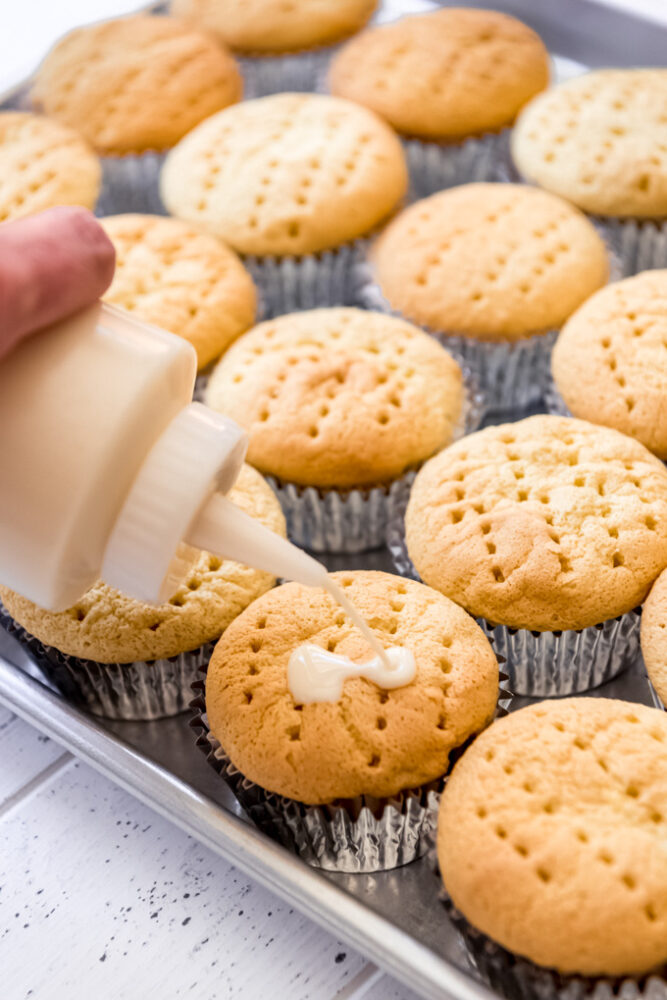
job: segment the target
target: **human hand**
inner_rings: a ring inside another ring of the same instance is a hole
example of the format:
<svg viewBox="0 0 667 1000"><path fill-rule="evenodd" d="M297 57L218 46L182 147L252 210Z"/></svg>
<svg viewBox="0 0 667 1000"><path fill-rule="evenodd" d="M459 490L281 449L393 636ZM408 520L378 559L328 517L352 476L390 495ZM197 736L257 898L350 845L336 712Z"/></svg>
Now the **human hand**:
<svg viewBox="0 0 667 1000"><path fill-rule="evenodd" d="M84 208L62 206L17 220L0 224L0 359L23 337L70 315L90 304L101 296L112 280L115 264L115 253L113 245L92 214Z"/></svg>

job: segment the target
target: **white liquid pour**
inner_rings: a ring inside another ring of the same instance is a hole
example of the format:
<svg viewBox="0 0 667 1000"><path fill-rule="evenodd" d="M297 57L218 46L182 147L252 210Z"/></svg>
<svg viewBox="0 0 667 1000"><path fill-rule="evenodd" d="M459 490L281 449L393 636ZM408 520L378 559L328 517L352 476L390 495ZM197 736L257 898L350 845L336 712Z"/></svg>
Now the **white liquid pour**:
<svg viewBox="0 0 667 1000"><path fill-rule="evenodd" d="M293 651L288 664L288 687L296 703L305 704L316 702L336 702L341 698L345 679L353 677L362 677L385 689L393 689L407 685L414 679L416 671L414 656L411 651L401 647L392 647L383 651L386 657L377 656L365 663L358 664L346 657L310 644L303 644Z"/></svg>
<svg viewBox="0 0 667 1000"><path fill-rule="evenodd" d="M189 529L186 541L192 546L224 556L284 578L297 581L307 586L324 588L343 609L355 625L362 633L375 653L382 661L386 669L391 670L392 666L384 648L342 589L330 578L324 565L241 510L221 494L215 493Z"/></svg>

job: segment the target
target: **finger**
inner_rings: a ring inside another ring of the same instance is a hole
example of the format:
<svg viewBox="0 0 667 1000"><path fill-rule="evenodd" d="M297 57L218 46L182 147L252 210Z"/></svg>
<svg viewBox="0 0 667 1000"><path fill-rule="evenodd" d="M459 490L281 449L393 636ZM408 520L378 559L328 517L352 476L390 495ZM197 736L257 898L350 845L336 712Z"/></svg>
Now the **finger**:
<svg viewBox="0 0 667 1000"><path fill-rule="evenodd" d="M113 245L102 228L91 213L83 208L62 206L15 221L0 224L0 357L22 337L74 313L99 298L111 283L115 264L115 253Z"/></svg>

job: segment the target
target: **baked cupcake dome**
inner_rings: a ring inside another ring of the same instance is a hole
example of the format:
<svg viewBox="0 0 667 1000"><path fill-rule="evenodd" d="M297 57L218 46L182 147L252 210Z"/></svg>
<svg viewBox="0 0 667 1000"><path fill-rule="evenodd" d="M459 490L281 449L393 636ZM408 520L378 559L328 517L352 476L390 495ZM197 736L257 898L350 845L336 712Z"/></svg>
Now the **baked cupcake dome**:
<svg viewBox="0 0 667 1000"><path fill-rule="evenodd" d="M281 0L245 0L244 4L235 0L172 0L170 9L172 13L217 36L234 50L259 54L272 54L308 49L336 42L358 30L365 24L375 9L377 0L316 0L309 3L307 13L299 3L286 3Z"/></svg>
<svg viewBox="0 0 667 1000"><path fill-rule="evenodd" d="M667 69L610 70L592 72L568 81L536 97L520 115L512 136L512 153L516 165L525 178L567 199L586 211L605 216L647 218L667 217Z"/></svg>
<svg viewBox="0 0 667 1000"><path fill-rule="evenodd" d="M332 93L368 106L403 134L433 140L455 141L509 126L522 106L549 83L549 56L539 37L523 23L502 13L462 8L453 8L401 19L393 23L369 29L348 43L332 62L329 78Z"/></svg>
<svg viewBox="0 0 667 1000"><path fill-rule="evenodd" d="M383 314L348 308L333 308L290 314L262 324L245 334L223 357L209 380L205 402L214 409L233 416L250 434L248 461L265 473L296 484L338 489L376 485L395 479L449 443L462 419L464 396L461 370L452 357L432 338L405 322Z"/></svg>
<svg viewBox="0 0 667 1000"><path fill-rule="evenodd" d="M242 103L210 118L191 132L168 157L161 176L161 193L170 212L219 236L242 254L275 255L309 254L332 248L366 234L392 211L407 189L407 171L401 146L395 134L371 112L344 100L313 94L280 94Z"/></svg>
<svg viewBox="0 0 667 1000"><path fill-rule="evenodd" d="M248 779L265 789L313 805L365 794L382 798L421 785L446 773L450 752L490 722L498 697L498 666L490 646L479 627L456 605L420 584L383 573L359 571L333 574L384 645L404 645L414 652L417 668L416 680L403 687L387 691L362 678L346 679L340 701L296 705L287 685L287 665L292 651L305 641L332 650L361 663L371 658L373 651L326 592L286 583L257 601L229 627L213 653L206 681L206 708L211 730L235 765Z"/></svg>
<svg viewBox="0 0 667 1000"><path fill-rule="evenodd" d="M642 610L641 633L641 650L650 679L663 703L667 706L667 571L663 571L654 584Z"/></svg>
<svg viewBox="0 0 667 1000"><path fill-rule="evenodd" d="M438 834L438 858L444 882L455 905L474 926L512 952L560 972L597 976L643 975L667 960L667 857L664 808L667 797L667 715L644 706L603 698L583 698L541 703L498 720L476 739L454 768L442 795Z"/></svg>
<svg viewBox="0 0 667 1000"><path fill-rule="evenodd" d="M170 18L138 15L77 28L57 43L39 68L31 96L36 107L78 129L98 151L108 154L124 154L167 150L204 118L240 99L242 92L242 81L235 62L223 47L206 34L188 29L183 22Z"/></svg>
<svg viewBox="0 0 667 1000"><path fill-rule="evenodd" d="M0 117L0 175L3 179L0 195L0 223L59 205L80 205L92 210L97 199L101 180L101 169L98 159L81 135L71 128L41 116L19 112L1 112Z"/></svg>
<svg viewBox="0 0 667 1000"><path fill-rule="evenodd" d="M373 246L371 257L376 279L387 302L408 319L432 329L487 341L513 341L560 327L570 314L608 279L609 264L604 244L589 221L571 206L552 195L525 186L506 184L472 184L459 186L414 203L389 224Z"/></svg>
<svg viewBox="0 0 667 1000"><path fill-rule="evenodd" d="M643 601L651 585L667 563L667 468L638 442L614 430L563 417L540 415L511 424L489 427L458 442L429 461L417 475L406 514L406 538L411 559L424 582L458 602L472 614L512 628L545 631L584 629L628 612Z"/></svg>
<svg viewBox="0 0 667 1000"><path fill-rule="evenodd" d="M591 297L568 321L560 334L552 354L552 371L557 388L574 416L615 428L637 439L664 461L667 456L667 270L651 270L604 288Z"/></svg>
<svg viewBox="0 0 667 1000"><path fill-rule="evenodd" d="M140 214L127 214L103 218L101 222L116 248L116 269L113 281L104 298L108 301L131 311L139 318L184 337L196 348L200 370L218 357L254 321L257 297L253 282L234 252L218 240L179 220Z"/></svg>
<svg viewBox="0 0 667 1000"><path fill-rule="evenodd" d="M189 576L168 603L153 607L131 599L101 582L92 587L73 607L63 612L49 612L5 587L0 587L0 599L9 613L25 630L45 644L65 654L102 663L129 663L162 659L195 649L219 636L244 608L276 582L270 575L202 552ZM285 535L285 522L278 503L271 489L254 469L244 466L228 497L243 510L279 534Z"/></svg>

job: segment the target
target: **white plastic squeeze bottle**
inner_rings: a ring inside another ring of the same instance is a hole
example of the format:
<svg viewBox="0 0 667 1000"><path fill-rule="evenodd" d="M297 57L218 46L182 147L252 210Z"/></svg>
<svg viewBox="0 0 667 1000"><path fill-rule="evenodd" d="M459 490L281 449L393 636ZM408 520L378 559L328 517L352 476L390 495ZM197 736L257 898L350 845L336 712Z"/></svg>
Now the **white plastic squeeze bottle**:
<svg viewBox="0 0 667 1000"><path fill-rule="evenodd" d="M26 339L0 362L0 582L50 611L70 608L98 578L138 600L157 604L169 598L189 570L198 548L310 586L326 587L345 608L382 658L385 652L329 576L324 566L238 509L224 497L239 473L247 446L246 434L231 420L191 400L196 372L196 352L181 338L141 322L114 307L98 304Z"/></svg>

